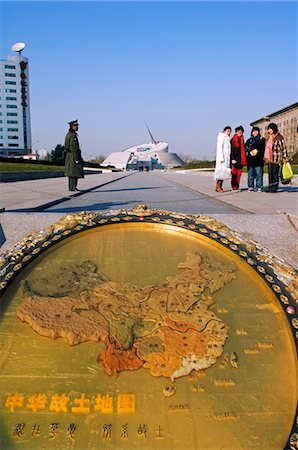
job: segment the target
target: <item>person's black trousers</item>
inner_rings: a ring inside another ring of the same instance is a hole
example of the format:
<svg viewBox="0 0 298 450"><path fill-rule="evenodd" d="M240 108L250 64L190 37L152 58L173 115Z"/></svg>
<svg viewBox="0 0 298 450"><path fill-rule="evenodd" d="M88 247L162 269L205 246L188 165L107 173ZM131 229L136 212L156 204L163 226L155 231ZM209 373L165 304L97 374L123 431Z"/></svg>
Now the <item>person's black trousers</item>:
<svg viewBox="0 0 298 450"><path fill-rule="evenodd" d="M269 182L268 191L271 192L276 192L278 188L279 182L279 178L280 166L279 164L275 164L269 163L268 166L268 172Z"/></svg>
<svg viewBox="0 0 298 450"><path fill-rule="evenodd" d="M77 186L78 180L78 178L74 177L68 177L68 181L69 191L75 191Z"/></svg>

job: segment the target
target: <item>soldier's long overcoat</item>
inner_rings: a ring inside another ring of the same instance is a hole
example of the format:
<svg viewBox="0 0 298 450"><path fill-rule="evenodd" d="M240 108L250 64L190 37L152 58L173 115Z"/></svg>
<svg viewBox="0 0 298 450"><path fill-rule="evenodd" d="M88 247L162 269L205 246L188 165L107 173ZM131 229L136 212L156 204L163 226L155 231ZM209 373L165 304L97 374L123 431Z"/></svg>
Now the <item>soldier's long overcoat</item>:
<svg viewBox="0 0 298 450"><path fill-rule="evenodd" d="M84 178L83 161L79 144L77 133L74 131L69 131L66 136L64 145L66 154L65 159L65 176L77 178Z"/></svg>

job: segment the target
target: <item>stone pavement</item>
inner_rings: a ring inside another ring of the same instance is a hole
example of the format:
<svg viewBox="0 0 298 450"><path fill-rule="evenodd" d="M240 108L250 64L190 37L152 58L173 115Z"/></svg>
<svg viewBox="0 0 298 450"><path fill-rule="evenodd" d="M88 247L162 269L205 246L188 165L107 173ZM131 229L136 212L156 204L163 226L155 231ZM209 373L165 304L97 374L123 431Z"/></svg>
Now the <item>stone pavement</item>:
<svg viewBox="0 0 298 450"><path fill-rule="evenodd" d="M242 191L235 193L228 191L222 194L214 192L213 172L189 171L154 172L155 175L209 196L227 204L232 205L247 211L247 214L209 214L236 231L241 232L245 238L252 239L264 246L273 254L287 261L296 267L298 266L297 250L298 208L298 177L295 178L291 186L281 186L280 192L273 194L248 192L246 186L246 173L242 178ZM67 191L67 178L56 178L52 179L36 180L0 184L0 208L5 208L0 217L1 222L0 235L1 252L4 252L26 235L50 225L67 214L63 213L45 213L46 206L58 204L72 197L83 195L84 191L72 194ZM88 191L134 174L133 172L125 172L113 173L108 173L88 175L83 179L79 181L79 188ZM157 188L156 197L160 198L162 194ZM229 183L225 182L223 187L229 190ZM168 210L175 210L172 203ZM130 180L133 184L134 177Z"/></svg>
<svg viewBox="0 0 298 450"><path fill-rule="evenodd" d="M0 209L4 207L6 211L22 212L20 210L37 209L41 211L46 209L46 205L54 204L82 194L85 191L91 190L109 183L129 175L130 172L109 172L86 175L84 179L79 179L77 187L83 191L73 193L68 191L68 179L65 177L51 178L13 182L0 183Z"/></svg>
<svg viewBox="0 0 298 450"><path fill-rule="evenodd" d="M298 217L298 176L293 180L291 185L280 185L277 193L255 192L249 192L247 189L247 175L245 172L241 178L240 192L232 192L229 181L223 182L223 188L227 192L221 193L215 192L215 183L213 180L213 172L200 171L195 170L191 171L181 171L161 172L161 176L165 177L170 180L176 182L194 190L210 196L228 204L238 207L254 214L278 214L283 213ZM265 173L264 178L264 183L266 186L267 176Z"/></svg>
<svg viewBox="0 0 298 450"><path fill-rule="evenodd" d="M240 192L232 192L228 181L224 181L223 188L227 190L224 194L215 192L215 185L212 172L194 170L192 171L177 171L161 172L160 176L217 199L230 205L236 206L247 211L249 214L211 214L212 217L228 226L230 228L242 234L247 239L252 239L268 249L272 254L285 260L298 269L298 175L293 179L291 185L280 185L278 193L254 192L247 191L247 173L243 174L241 179ZM268 175L264 174L264 185L266 185Z"/></svg>

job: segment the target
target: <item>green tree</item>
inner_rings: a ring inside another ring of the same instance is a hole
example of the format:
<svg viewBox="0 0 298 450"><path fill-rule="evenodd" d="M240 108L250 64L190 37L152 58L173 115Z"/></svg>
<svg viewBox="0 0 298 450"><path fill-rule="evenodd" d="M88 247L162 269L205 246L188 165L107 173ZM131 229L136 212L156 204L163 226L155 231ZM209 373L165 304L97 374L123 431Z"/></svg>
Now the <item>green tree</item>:
<svg viewBox="0 0 298 450"><path fill-rule="evenodd" d="M52 150L50 156L51 154L51 161L53 162L60 163L64 163L65 161L65 157L64 153L65 149L63 145L59 144L57 145L56 145L55 149Z"/></svg>
<svg viewBox="0 0 298 450"><path fill-rule="evenodd" d="M181 151L177 153L179 157L183 160L185 164L187 164L193 161L195 159L192 156L184 152Z"/></svg>
<svg viewBox="0 0 298 450"><path fill-rule="evenodd" d="M102 155L96 155L98 156L90 157L89 162L99 164L106 159L106 156Z"/></svg>

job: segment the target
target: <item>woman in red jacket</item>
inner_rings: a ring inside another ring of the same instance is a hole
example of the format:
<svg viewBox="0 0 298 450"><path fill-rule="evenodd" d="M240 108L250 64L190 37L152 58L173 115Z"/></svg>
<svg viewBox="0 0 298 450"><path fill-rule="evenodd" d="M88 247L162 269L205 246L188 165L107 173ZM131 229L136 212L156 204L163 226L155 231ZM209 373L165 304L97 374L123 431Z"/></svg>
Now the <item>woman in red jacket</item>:
<svg viewBox="0 0 298 450"><path fill-rule="evenodd" d="M241 126L235 128L235 133L231 141L231 157L230 157L232 172L232 178L231 183L233 192L239 190L240 181L242 173L243 166L247 165L245 149L244 138L243 134L245 129Z"/></svg>

